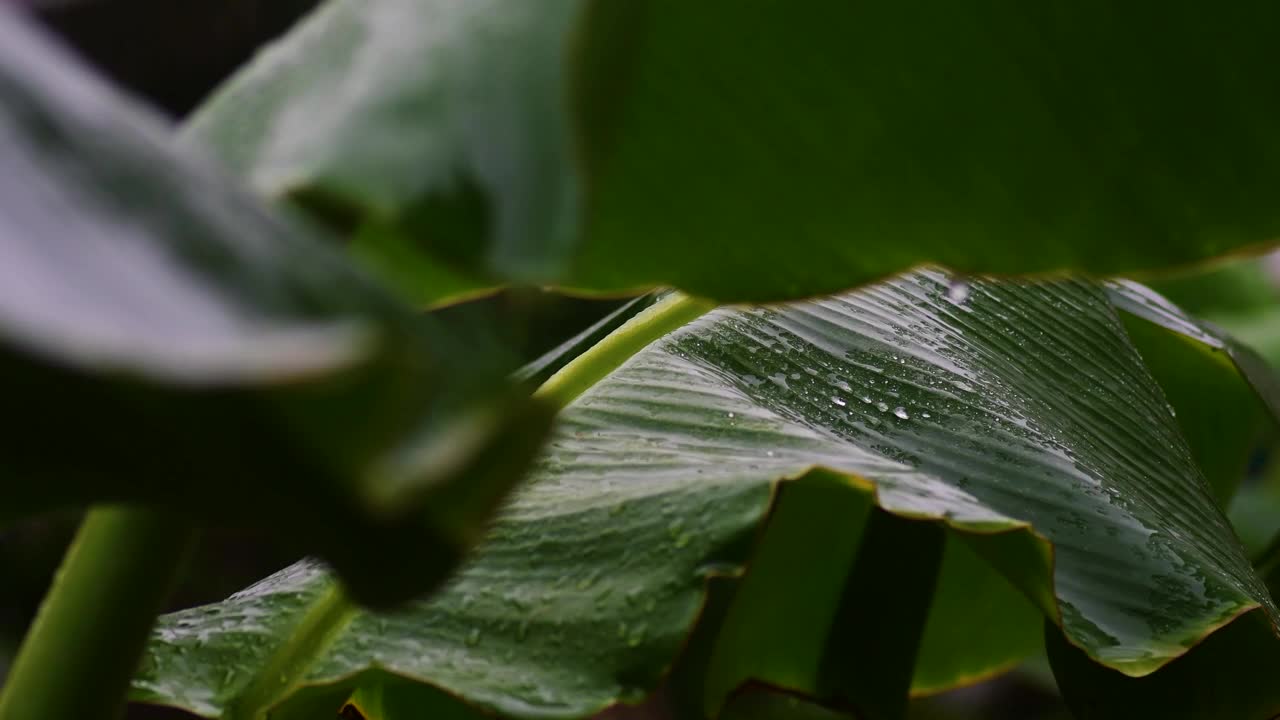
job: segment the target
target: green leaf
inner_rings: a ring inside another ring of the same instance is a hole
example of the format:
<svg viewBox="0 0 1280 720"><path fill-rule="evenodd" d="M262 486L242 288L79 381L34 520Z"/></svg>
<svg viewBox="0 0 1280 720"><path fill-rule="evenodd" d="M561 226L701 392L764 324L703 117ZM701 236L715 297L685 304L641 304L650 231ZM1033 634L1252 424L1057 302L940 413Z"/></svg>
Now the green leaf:
<svg viewBox="0 0 1280 720"><path fill-rule="evenodd" d="M1108 293L1113 303L1121 310L1196 342L1200 346L1216 353L1220 363L1231 363L1252 387L1273 418L1280 419L1280 377L1272 366L1256 352L1213 324L1195 320L1157 293L1131 281L1117 281L1107 285Z"/></svg>
<svg viewBox="0 0 1280 720"><path fill-rule="evenodd" d="M287 218L268 212L193 153L174 150L166 125L89 76L15 14L0 11L0 225L0 385L7 407L0 421L0 525L28 513L108 501L157 504L218 524L268 524L334 564L362 600L383 604L413 595L442 580L536 449L548 414L495 383L509 368L498 358L478 355L444 328L402 306L325 242ZM421 547L411 572L388 548ZM447 512L423 507L433 501L457 503Z"/></svg>
<svg viewBox="0 0 1280 720"><path fill-rule="evenodd" d="M1233 517L1252 509L1241 505L1261 504L1260 511L1270 507L1271 487L1257 486L1234 493L1245 474L1249 455L1262 445L1262 436L1274 436L1277 385L1274 369L1231 335L1212 324L1194 319L1150 289L1131 283L1115 283L1108 288L1115 305L1127 311L1126 327L1178 413L1178 422L1199 463L1212 481L1219 503L1225 507L1234 496ZM1264 614L1254 611L1198 644L1192 651L1149 676L1130 678L1097 665L1054 628L1045 628L1046 646L1060 690L1077 718L1130 718L1136 706L1146 715L1170 718L1226 717L1265 720L1280 712L1280 698L1267 676L1280 654L1280 643ZM1213 282L1184 280L1173 285L1175 291L1216 318L1225 306L1238 313L1242 307L1265 305L1264 288L1250 281L1254 276L1245 265L1232 272L1217 272ZM1248 545L1256 550L1263 538L1247 537ZM1257 570L1270 585L1265 566ZM1225 293L1209 291L1223 286Z"/></svg>
<svg viewBox="0 0 1280 720"><path fill-rule="evenodd" d="M484 545L443 592L394 616L352 612L327 630L279 698L283 712L328 698L335 708L360 687L394 676L410 680L422 715L457 711L454 698L484 710L517 717L587 717L610 705L642 698L672 663L699 614L709 577L742 573L782 480L812 483L835 474L848 494L871 493L876 506L897 516L943 526L999 571L1096 661L1129 675L1149 674L1242 613L1258 609L1272 619L1276 612L1180 436L1174 416L1129 340L1103 289L1083 282L975 284L966 299L949 292L949 278L930 271L841 297L784 307L718 310L653 343L569 405L532 479L506 508ZM218 605L180 612L163 619L136 687L136 699L181 706L212 718L266 708L236 705L267 661L299 643L294 629L332 584L320 567L304 563ZM823 562L827 547L815 547L795 563ZM857 655L857 638L842 651Z"/></svg>
<svg viewBox="0 0 1280 720"><path fill-rule="evenodd" d="M1275 305L1280 299L1280 290L1265 266L1266 257L1232 260L1203 267L1159 279L1148 283L1149 287L1184 310L1198 317L1212 320L1224 316L1253 313Z"/></svg>
<svg viewBox="0 0 1280 720"><path fill-rule="evenodd" d="M719 717L723 720L849 720L858 716L835 711L816 705L794 696L781 693L762 687L751 687L735 695L729 702L724 711Z"/></svg>
<svg viewBox="0 0 1280 720"><path fill-rule="evenodd" d="M782 489L750 567L720 625L703 681L706 717L716 717L736 690L753 681L787 689L858 710L858 716L870 720L902 717L908 697L916 653L931 602L945 535L940 527L873 511L871 494L850 493L842 475L819 472ZM866 657L878 658L874 672L865 668Z"/></svg>
<svg viewBox="0 0 1280 720"><path fill-rule="evenodd" d="M1266 3L1227 2L1211 8L1079 1L1067 8L996 0L960 7L814 0L799 13L785 3L553 0L532 4L518 0L330 0L224 87L191 121L188 137L207 146L271 197L288 197L357 231L366 250L382 247L400 257L409 246L479 283L517 281L612 292L667 284L720 300L777 300L838 291L929 262L980 274L1072 269L1109 273L1183 264L1280 238L1280 217L1269 189L1280 183L1280 144L1271 128L1278 107L1271 69L1280 60L1271 34L1280 10ZM410 263L381 263L400 276Z"/></svg>
<svg viewBox="0 0 1280 720"><path fill-rule="evenodd" d="M913 696L927 696L955 688L972 685L1008 671L1041 650L1043 616L1039 609L965 542L963 537L953 535L947 539L937 584L915 664L911 690Z"/></svg>
<svg viewBox="0 0 1280 720"><path fill-rule="evenodd" d="M1255 610L1208 637L1192 651L1153 674L1138 678L1127 677L1091 662L1081 651L1064 640L1061 633L1051 626L1045 629L1046 646L1058 685L1069 708L1078 720L1129 720L1139 708L1142 716L1172 720L1199 720L1203 718L1230 718L1234 720L1270 720L1280 713L1280 694L1274 681L1274 671L1280 661L1280 640L1275 635L1275 628L1263 613Z"/></svg>
<svg viewBox="0 0 1280 720"><path fill-rule="evenodd" d="M1280 288L1260 259L1230 263L1198 273L1167 279L1153 286L1162 295L1197 317L1211 322L1213 326L1259 354L1275 368L1280 365Z"/></svg>
<svg viewBox="0 0 1280 720"><path fill-rule="evenodd" d="M1280 416L1280 377L1273 366L1253 350L1213 324L1194 319L1156 293L1135 283L1121 282L1108 286L1113 302L1126 313L1126 327L1178 413L1178 423L1199 464L1208 477L1220 505L1226 508L1246 475L1251 456L1268 441L1274 440Z"/></svg>

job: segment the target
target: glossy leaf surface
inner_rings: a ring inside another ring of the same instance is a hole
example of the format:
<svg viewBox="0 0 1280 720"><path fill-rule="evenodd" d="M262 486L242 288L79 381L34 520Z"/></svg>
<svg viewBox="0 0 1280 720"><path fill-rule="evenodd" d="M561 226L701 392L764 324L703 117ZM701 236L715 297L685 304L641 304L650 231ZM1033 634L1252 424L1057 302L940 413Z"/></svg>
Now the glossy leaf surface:
<svg viewBox="0 0 1280 720"><path fill-rule="evenodd" d="M1202 718L1230 718L1234 720L1273 720L1280 712L1280 692L1273 681L1275 667L1280 660L1280 638L1276 638L1274 627L1262 613L1252 612L1207 638L1191 652L1153 674L1138 678L1127 677L1092 663L1076 648L1066 643L1056 628L1045 628L1046 647L1060 691L1074 716L1080 720L1124 720L1134 717L1135 707L1142 715L1170 720L1198 720Z"/></svg>
<svg viewBox="0 0 1280 720"><path fill-rule="evenodd" d="M0 419L0 524L29 513L101 502L162 504L215 522L280 524L307 550L325 555L352 581L356 596L380 603L411 595L440 580L535 449L547 418L492 384L507 370L498 358L475 356L462 341L402 306L317 236L266 209L192 153L173 150L168 127L91 77L11 11L0 12L0 280L0 381L6 409ZM434 570L418 564L410 574L386 549L410 542L437 558ZM428 497L457 501L456 515L423 513ZM500 463L488 456L499 441L511 451Z"/></svg>
<svg viewBox="0 0 1280 720"><path fill-rule="evenodd" d="M1174 416L1126 335L1103 289L1082 282L981 284L960 293L940 274L925 272L838 298L774 309L717 310L649 346L569 406L533 477L496 523L486 543L445 591L399 615L349 614L327 627L283 703L341 702L362 684L396 676L418 680L424 708L446 707L449 695L506 715L580 717L644 695L673 660L700 611L708 576L740 573L782 479L813 482L834 473L847 493L872 493L877 506L901 517L942 524L1000 572L1097 661L1131 675L1143 675L1179 656L1205 635L1250 609L1275 612L1178 432ZM296 643L293 626L331 583L318 566L303 564L219 605L179 613L163 620L136 695L218 717L235 704L265 659Z"/></svg>
<svg viewBox="0 0 1280 720"><path fill-rule="evenodd" d="M1280 239L1280 218L1270 190L1280 184L1280 144L1271 128L1279 100L1270 71L1280 58L1269 31L1280 18L1272 4L1237 0L1204 7L1088 2L1048 6L993 0L963 7L818 0L799 12L779 2L551 0L533 5L519 0L331 0L255 61L197 114L188 132L272 197L289 197L350 229L398 280L414 275L407 251L417 248L429 277L441 278L439 263L475 283L519 281L612 292L667 284L720 300L777 300L840 291L928 262L983 274L1081 269L1109 274L1184 263Z"/></svg>
<svg viewBox="0 0 1280 720"><path fill-rule="evenodd" d="M1268 437L1274 437L1277 419L1275 370L1248 349L1214 326L1193 319L1147 289L1136 285L1112 288L1113 300L1127 311L1122 313L1128 333L1176 412L1178 425L1196 460L1209 481L1220 507L1228 507ZM1156 304L1173 314L1151 312ZM1272 395L1269 403L1263 393Z"/></svg>
<svg viewBox="0 0 1280 720"><path fill-rule="evenodd" d="M1108 294L1117 307L1121 310L1178 334L1218 353L1223 360L1231 363L1255 390L1258 397L1274 418L1280 418L1280 377L1269 363L1254 350L1212 324L1195 320L1159 294L1136 283L1125 281L1119 281L1108 284Z"/></svg>

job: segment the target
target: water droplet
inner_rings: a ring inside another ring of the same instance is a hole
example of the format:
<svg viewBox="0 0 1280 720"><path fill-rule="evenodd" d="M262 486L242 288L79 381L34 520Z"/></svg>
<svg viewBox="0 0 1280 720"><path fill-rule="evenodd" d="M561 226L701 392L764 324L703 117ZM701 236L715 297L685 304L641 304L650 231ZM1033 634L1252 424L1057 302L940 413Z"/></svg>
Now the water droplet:
<svg viewBox="0 0 1280 720"><path fill-rule="evenodd" d="M971 287L966 280L958 278L953 278L949 284L946 293L947 299L952 303L956 305L963 305L971 295Z"/></svg>
<svg viewBox="0 0 1280 720"><path fill-rule="evenodd" d="M735 417L735 413L733 412L728 412L727 415L728 418L732 419Z"/></svg>
<svg viewBox="0 0 1280 720"><path fill-rule="evenodd" d="M881 412L885 412L889 410L889 406L883 402L878 402L875 407Z"/></svg>
<svg viewBox="0 0 1280 720"><path fill-rule="evenodd" d="M899 406L894 409L893 414L901 419L909 419L909 415L903 406Z"/></svg>
<svg viewBox="0 0 1280 720"><path fill-rule="evenodd" d="M864 396L860 399L866 404L870 404L872 403L872 399L870 397Z"/></svg>
<svg viewBox="0 0 1280 720"><path fill-rule="evenodd" d="M923 412L921 417L927 419L931 417L930 413L926 412Z"/></svg>
<svg viewBox="0 0 1280 720"><path fill-rule="evenodd" d="M768 457L773 457L775 456L775 452L773 450L769 450L765 452Z"/></svg>
<svg viewBox="0 0 1280 720"><path fill-rule="evenodd" d="M836 396L832 396L831 399L835 404L841 407L846 406L846 401L841 398Z"/></svg>

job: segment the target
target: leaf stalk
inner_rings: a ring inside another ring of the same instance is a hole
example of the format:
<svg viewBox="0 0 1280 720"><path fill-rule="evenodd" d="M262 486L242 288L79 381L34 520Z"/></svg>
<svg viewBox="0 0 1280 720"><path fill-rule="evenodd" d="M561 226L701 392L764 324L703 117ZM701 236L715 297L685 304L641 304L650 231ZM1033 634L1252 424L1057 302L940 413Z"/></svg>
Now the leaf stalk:
<svg viewBox="0 0 1280 720"><path fill-rule="evenodd" d="M104 505L89 511L69 549L36 618L22 644L0 698L0 720L104 720L119 716L150 631L194 543L196 533L185 519L157 509Z"/></svg>
<svg viewBox="0 0 1280 720"><path fill-rule="evenodd" d="M555 404L558 409L562 409L653 341L709 312L717 306L712 302L688 296L677 292L670 295L637 315L563 367L538 388L534 396Z"/></svg>

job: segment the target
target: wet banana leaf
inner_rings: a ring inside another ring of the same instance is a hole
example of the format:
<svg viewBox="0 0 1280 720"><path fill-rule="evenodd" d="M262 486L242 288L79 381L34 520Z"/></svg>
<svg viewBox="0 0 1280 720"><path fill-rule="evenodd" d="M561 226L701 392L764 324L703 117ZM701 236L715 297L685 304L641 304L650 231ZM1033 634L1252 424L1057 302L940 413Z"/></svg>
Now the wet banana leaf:
<svg viewBox="0 0 1280 720"><path fill-rule="evenodd" d="M1149 676L1131 678L1093 663L1076 647L1066 641L1056 628L1045 627L1045 643L1056 681L1066 703L1078 720L1120 720L1134 717L1134 709L1140 709L1140 716L1176 720L1198 720L1202 718L1230 718L1234 720L1271 720L1280 714L1280 692L1274 682L1274 669L1280 661L1280 638L1276 638L1274 627L1265 615L1255 610L1207 638L1191 652Z"/></svg>
<svg viewBox="0 0 1280 720"><path fill-rule="evenodd" d="M1280 366L1280 290L1273 275L1274 258L1228 263L1192 274L1166 279L1152 286L1162 295L1197 317L1210 322L1217 335L1228 335L1236 341L1227 345L1233 351L1241 345L1257 352L1273 368ZM1232 498L1229 515L1246 547L1255 553L1263 550L1280 528L1280 491L1275 470L1276 437L1273 426L1252 449L1246 473L1251 480ZM1184 433L1195 450L1198 444L1216 451L1240 442L1254 433L1240 418L1248 413L1238 404L1241 411L1229 414L1213 413L1198 422L1205 426L1205 440L1197 443L1197 432L1184 426ZM1197 382L1202 395L1239 392L1221 387L1208 376L1202 374ZM1198 452L1197 456L1212 481L1213 473ZM1223 354L1220 349L1212 354L1221 358ZM1238 478L1241 474L1237 466L1233 471ZM1180 421L1190 416L1180 413ZM1196 386L1187 385L1194 393Z"/></svg>
<svg viewBox="0 0 1280 720"><path fill-rule="evenodd" d="M1128 332L1177 413L1178 424L1212 487L1221 507L1228 507L1259 450L1274 439L1280 410L1280 384L1273 366L1244 344L1211 323L1193 318L1150 289L1128 281L1109 285L1112 301L1122 310Z"/></svg>
<svg viewBox="0 0 1280 720"><path fill-rule="evenodd" d="M1269 363L1255 351L1212 323L1195 320L1159 294L1141 285L1128 281L1118 281L1107 284L1108 293L1113 303L1122 311L1166 329L1215 352L1222 362L1232 364L1254 389L1258 397L1274 418L1280 418L1280 377Z"/></svg>
<svg viewBox="0 0 1280 720"><path fill-rule="evenodd" d="M1125 310L1120 314L1132 342L1164 392L1198 464L1206 476L1221 507L1232 506L1232 521L1253 555L1267 539L1249 536L1245 531L1272 524L1255 520L1242 529L1238 519L1255 509L1241 506L1256 503L1266 494L1252 488L1236 494L1259 448L1274 435L1275 422L1258 395L1261 390L1274 386L1274 370L1266 364L1250 361L1237 366L1230 352L1250 352L1220 328L1191 316L1148 288L1132 283L1118 283L1108 288L1113 303ZM974 553L969 544L955 539L949 543L917 663L912 693L926 695L973 683L1000 673L1042 650L1042 621L1032 605Z"/></svg>
<svg viewBox="0 0 1280 720"><path fill-rule="evenodd" d="M700 612L709 578L742 574L744 562L770 550L758 541L781 482L830 483L900 518L942 527L1000 573L1094 662L1133 677L1152 673L1243 613L1274 623L1274 609L1180 435L1173 412L1130 341L1103 288L1082 282L976 284L961 293L943 274L919 273L845 296L773 309L720 309L650 345L568 407L530 482L509 503L482 547L439 595L391 616L343 610L320 566L300 564L222 603L169 615L161 623L135 687L137 700L176 705L209 717L242 717L274 706L286 718L302 707L338 707L361 688L400 677L399 700L414 692L422 715L454 713L467 706L514 717L587 717L614 703L638 701L671 665ZM834 564L831 576L796 584L795 594L841 586L858 562ZM826 562L835 545L794 557L797 566ZM859 687L853 678L825 679L834 692ZM858 638L839 649L856 658Z"/></svg>
<svg viewBox="0 0 1280 720"><path fill-rule="evenodd" d="M1214 324L1195 320L1157 293L1133 283L1117 283L1108 288L1114 302L1136 319L1127 326L1172 401L1179 407L1178 419L1204 470L1234 479L1229 485L1214 483L1221 503L1234 498L1232 519L1247 521L1242 533L1268 523L1247 517L1256 510L1242 505L1261 504L1260 511L1274 510L1267 487L1247 488L1233 498L1235 487L1245 475L1244 461L1263 444L1261 429L1274 441L1275 379L1273 368L1250 348ZM1055 628L1045 628L1046 647L1058 685L1074 715L1084 720L1132 717L1133 708L1142 708L1142 714L1172 719L1214 717L1267 720L1280 713L1280 698L1268 676L1280 654L1280 643L1264 614L1253 612L1203 641L1192 652L1147 677L1131 678L1094 664ZM1217 273L1231 288L1213 299L1237 310L1249 305L1267 312L1266 287L1249 282L1252 274L1247 266ZM1172 287L1193 302L1210 298L1199 295L1208 285L1185 280ZM1253 385L1260 401L1248 402L1237 383L1230 382L1227 366ZM1205 307L1212 317L1233 313L1220 307ZM1255 547L1266 541L1260 537L1246 537ZM1274 592L1264 566L1258 571ZM1171 330L1171 334L1152 332L1152 328Z"/></svg>
<svg viewBox="0 0 1280 720"><path fill-rule="evenodd" d="M192 153L173 150L167 126L90 76L10 10L0 12L0 286L0 385L6 401L0 420L0 524L31 513L104 502L155 503L192 514L195 521L268 524L334 563L361 599L382 604L413 595L443 578L536 448L547 414L500 389L505 365L499 358L478 356L464 343L396 301L317 235L266 209ZM406 543L422 549L411 571L390 550ZM450 513L423 508L428 499L456 502ZM510 450L503 460L491 449L499 445Z"/></svg>
<svg viewBox="0 0 1280 720"><path fill-rule="evenodd" d="M198 112L187 132L272 197L288 197L355 233L362 248L396 257L380 264L402 280L415 274L405 250L418 249L430 278L447 268L476 282L523 281L608 292L667 284L720 300L778 300L839 291L928 262L984 274L1078 269L1110 273L1185 263L1277 239L1280 221L1270 189L1280 183L1280 144L1271 128L1280 102L1270 71L1280 60L1270 29L1280 20L1280 7L1236 0L1210 8L1088 1L1062 7L995 0L961 6L819 0L798 11L779 3L553 0L532 4L518 0L330 0L256 60Z"/></svg>

